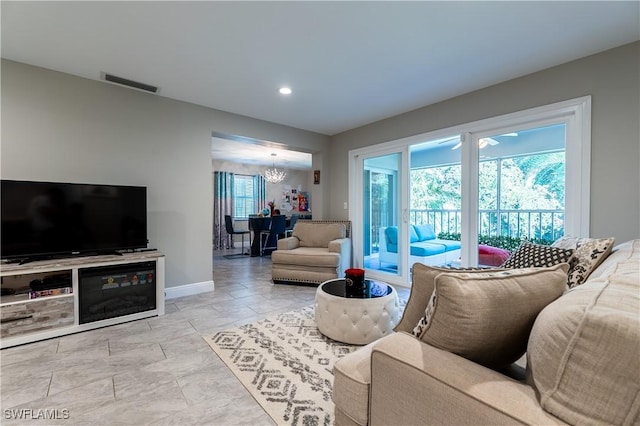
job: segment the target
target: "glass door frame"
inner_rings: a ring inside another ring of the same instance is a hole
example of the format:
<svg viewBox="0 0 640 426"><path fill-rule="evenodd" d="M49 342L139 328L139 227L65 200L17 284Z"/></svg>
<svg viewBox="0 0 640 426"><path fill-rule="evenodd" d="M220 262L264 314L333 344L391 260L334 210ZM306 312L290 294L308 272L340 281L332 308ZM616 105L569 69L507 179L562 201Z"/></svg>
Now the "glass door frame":
<svg viewBox="0 0 640 426"><path fill-rule="evenodd" d="M575 188L575 182L580 182L579 190L565 192L565 235L588 238L590 229L590 181L591 147L591 95L577 98L455 126L349 151L349 217L352 223L353 266L363 267L363 240L362 221L358 215L363 211L362 180L364 159L394 153L402 153L402 168L399 181L400 197L398 205L398 216L401 220L400 239L405 243L399 249L399 274L395 276L371 270L370 277L401 285L410 285L410 278L408 248L409 185L410 151L411 145L456 134L461 136L462 196L462 217L461 266L477 265L478 215L479 139L494 134L507 132L515 128L526 126L534 127L561 123L566 125L566 153L565 188Z"/></svg>
<svg viewBox="0 0 640 426"><path fill-rule="evenodd" d="M398 269L396 274L374 269L365 268L364 261L364 229L362 215L365 210L363 193L365 160L383 156L396 154L400 156L397 174L397 187L395 204L395 215L398 219L399 242L407 242L409 237L408 219L409 175L409 144L404 144L400 147L397 143L383 144L372 147L349 151L349 198L350 202L349 217L352 223L352 232L353 266L365 269L367 278L382 280L391 284L406 285L410 278L409 267L408 244L398 244Z"/></svg>

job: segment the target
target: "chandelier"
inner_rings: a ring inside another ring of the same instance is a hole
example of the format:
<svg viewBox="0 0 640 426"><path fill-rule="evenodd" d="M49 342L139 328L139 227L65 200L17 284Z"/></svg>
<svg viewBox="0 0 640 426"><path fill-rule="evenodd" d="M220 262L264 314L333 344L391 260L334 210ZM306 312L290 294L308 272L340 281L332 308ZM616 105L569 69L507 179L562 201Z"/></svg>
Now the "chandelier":
<svg viewBox="0 0 640 426"><path fill-rule="evenodd" d="M275 160L273 163L273 168L267 168L264 172L264 177L267 182L272 183L280 183L285 179L286 175L286 171L278 170L275 166ZM272 153L271 156L274 157L278 154Z"/></svg>

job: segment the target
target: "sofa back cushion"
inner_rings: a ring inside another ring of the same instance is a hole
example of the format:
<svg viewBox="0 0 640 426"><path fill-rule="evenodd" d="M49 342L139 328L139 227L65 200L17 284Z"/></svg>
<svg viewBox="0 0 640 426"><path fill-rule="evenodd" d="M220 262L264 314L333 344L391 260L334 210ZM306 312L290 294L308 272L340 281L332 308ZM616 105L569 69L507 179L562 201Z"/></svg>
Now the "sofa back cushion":
<svg viewBox="0 0 640 426"><path fill-rule="evenodd" d="M420 241L420 239L416 231L416 230L415 226L411 225L409 228L410 243L412 243Z"/></svg>
<svg viewBox="0 0 640 426"><path fill-rule="evenodd" d="M397 226L388 226L390 227L386 227L384 232L386 239L387 244L389 245L396 246L397 248L398 240L398 230Z"/></svg>
<svg viewBox="0 0 640 426"><path fill-rule="evenodd" d="M300 247L328 247L330 241L337 239L346 237L346 228L344 224L340 223L318 223L299 221L295 225L292 236L298 238Z"/></svg>
<svg viewBox="0 0 640 426"><path fill-rule="evenodd" d="M398 241L398 226L390 226L385 228L384 234L386 238L387 247L389 251L397 253ZM415 230L414 226L410 226L409 230L410 232L410 242L413 243L419 241L419 237Z"/></svg>
<svg viewBox="0 0 640 426"><path fill-rule="evenodd" d="M536 320L529 339L527 350L527 380L536 388L542 408L566 422L572 424L639 424L640 420L640 325L640 239L616 252L615 263L605 261L609 274L589 279L583 284L572 289L541 312Z"/></svg>
<svg viewBox="0 0 640 426"><path fill-rule="evenodd" d="M422 225L415 225L411 228L415 228L415 231L417 235L419 241L424 241L434 239L436 238L436 236L432 226L428 224L424 224Z"/></svg>

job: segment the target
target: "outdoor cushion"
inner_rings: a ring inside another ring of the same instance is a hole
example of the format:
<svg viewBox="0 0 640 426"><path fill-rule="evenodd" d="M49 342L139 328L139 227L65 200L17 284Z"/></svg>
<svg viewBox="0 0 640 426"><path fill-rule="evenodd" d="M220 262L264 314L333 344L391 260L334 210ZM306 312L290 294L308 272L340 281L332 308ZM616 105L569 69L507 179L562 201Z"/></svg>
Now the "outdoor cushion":
<svg viewBox="0 0 640 426"><path fill-rule="evenodd" d="M389 250L397 253L398 235L398 226L390 226L385 229L385 234L387 238L387 246L395 246L395 250ZM420 241L419 237L414 226L410 226L410 242L412 243Z"/></svg>
<svg viewBox="0 0 640 426"><path fill-rule="evenodd" d="M500 248L481 244L478 246L479 260L479 264L489 266L498 266L504 263L508 259L510 255L510 251Z"/></svg>
<svg viewBox="0 0 640 426"><path fill-rule="evenodd" d="M390 246L396 246L395 252L397 252L398 236L398 228L395 226L390 226L385 229L385 233L387 240L387 244Z"/></svg>
<svg viewBox="0 0 640 426"><path fill-rule="evenodd" d="M460 241L450 240L436 239L429 240L430 245L431 244L437 244L445 246L445 251L449 251L459 249L461 248L461 244Z"/></svg>
<svg viewBox="0 0 640 426"><path fill-rule="evenodd" d="M414 256L428 256L443 253L446 251L446 247L442 244L435 244L424 242L419 242L411 244L410 248L410 254Z"/></svg>
<svg viewBox="0 0 640 426"><path fill-rule="evenodd" d="M414 227L418 237L419 237L419 241L423 241L435 239L436 237L432 226L428 224L425 224L421 225L413 225L413 228Z"/></svg>
<svg viewBox="0 0 640 426"><path fill-rule="evenodd" d="M413 243L421 240L416 230L415 226L410 226L409 231L410 229L410 243Z"/></svg>

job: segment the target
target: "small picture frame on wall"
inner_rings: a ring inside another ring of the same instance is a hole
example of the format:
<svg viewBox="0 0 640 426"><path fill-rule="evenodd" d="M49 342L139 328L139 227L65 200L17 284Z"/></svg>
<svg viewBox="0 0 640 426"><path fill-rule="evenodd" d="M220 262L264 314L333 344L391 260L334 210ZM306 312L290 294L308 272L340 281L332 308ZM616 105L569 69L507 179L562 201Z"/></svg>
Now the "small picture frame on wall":
<svg viewBox="0 0 640 426"><path fill-rule="evenodd" d="M314 170L313 174L314 178L314 184L320 184L320 170Z"/></svg>

